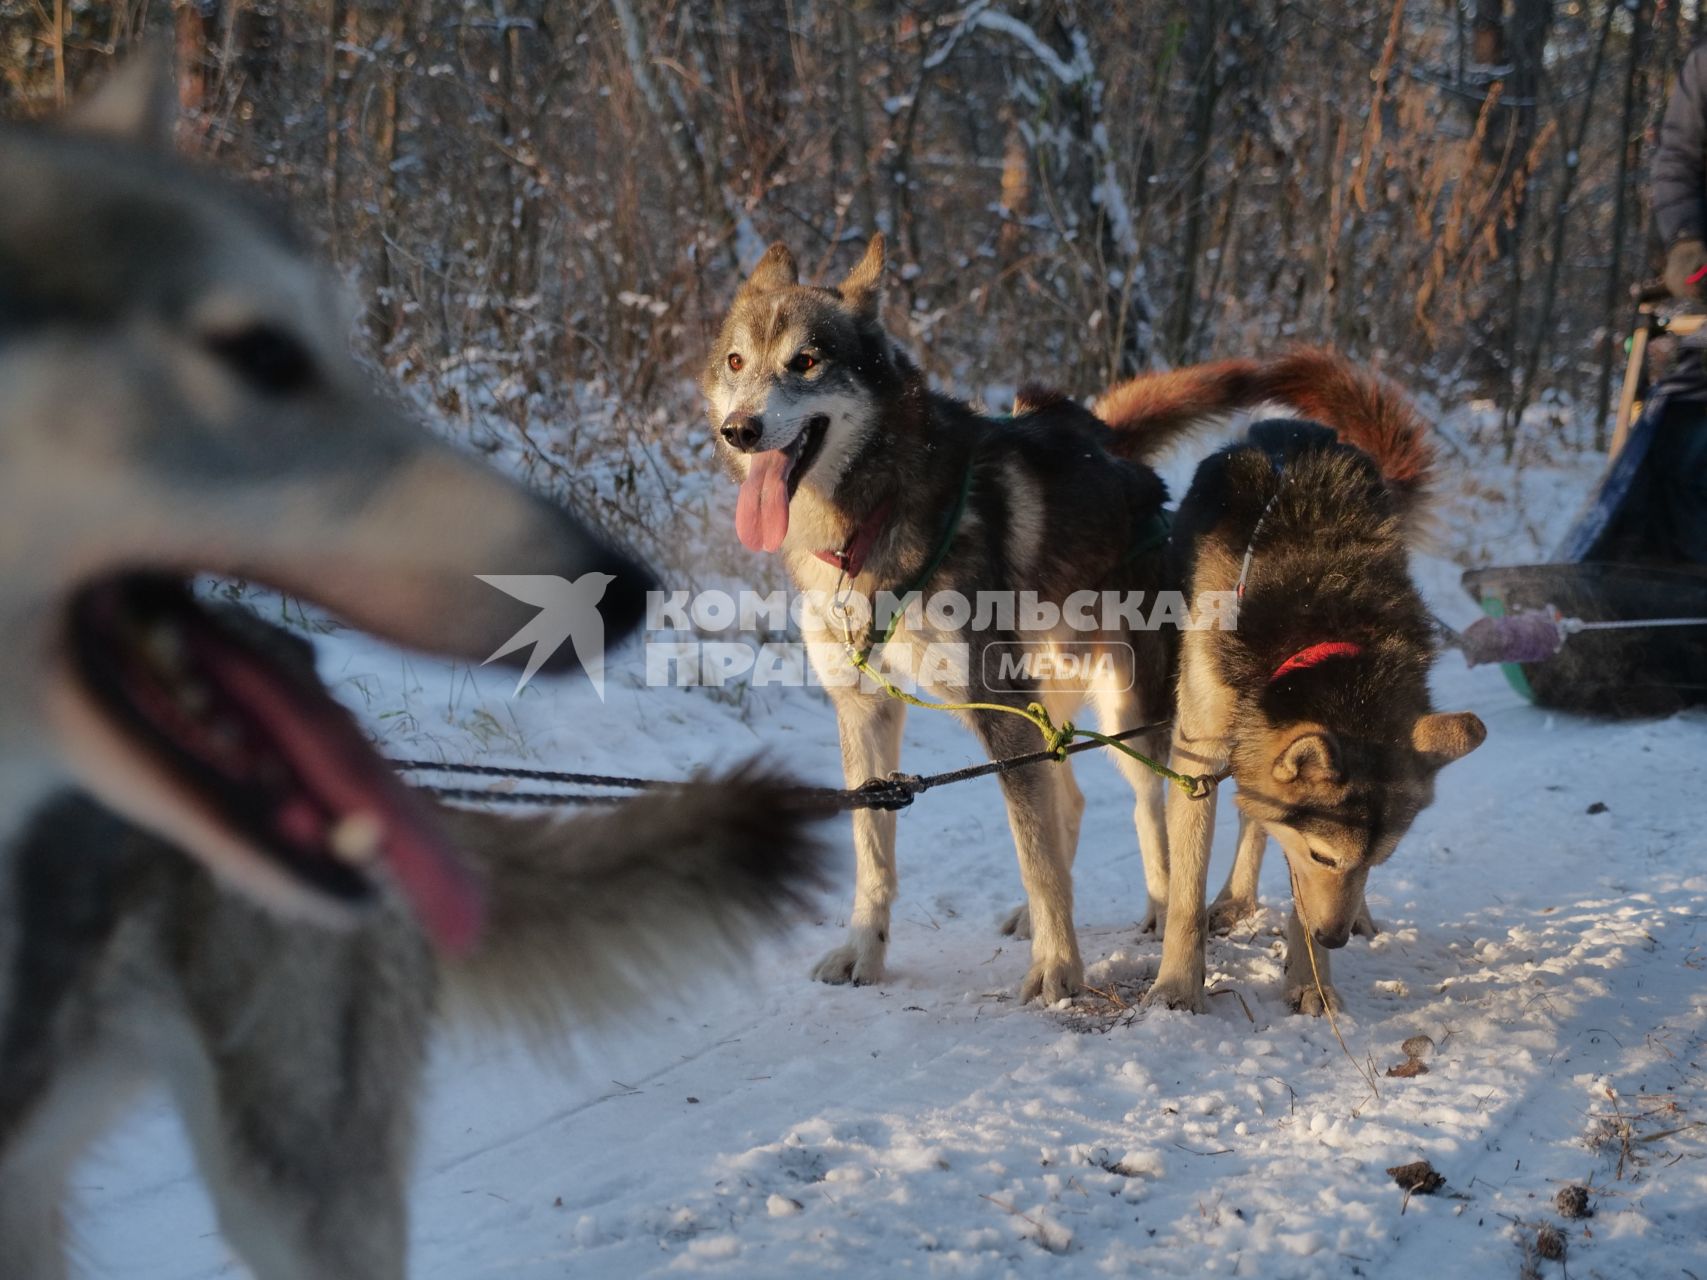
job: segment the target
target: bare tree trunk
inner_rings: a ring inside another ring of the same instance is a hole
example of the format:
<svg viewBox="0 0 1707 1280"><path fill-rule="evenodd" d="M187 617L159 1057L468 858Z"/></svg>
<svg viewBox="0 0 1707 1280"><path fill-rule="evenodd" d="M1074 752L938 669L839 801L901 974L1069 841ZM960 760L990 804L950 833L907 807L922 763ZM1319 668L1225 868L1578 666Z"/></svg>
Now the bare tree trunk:
<svg viewBox="0 0 1707 1280"><path fill-rule="evenodd" d="M1455 83L1462 85L1465 81L1465 75L1467 63L1467 33L1464 4L1459 0L1455 0L1451 5L1454 22L1454 69Z"/></svg>
<svg viewBox="0 0 1707 1280"><path fill-rule="evenodd" d="M1193 8L1187 40L1193 85L1184 159L1186 178L1174 302L1165 327L1169 356L1176 361L1185 358L1197 302L1197 273L1206 218L1205 197L1209 159L1212 150L1214 118L1222 87L1217 65L1217 45L1223 17L1220 0L1202 0Z"/></svg>
<svg viewBox="0 0 1707 1280"><path fill-rule="evenodd" d="M850 2L834 5L837 42L840 46L837 66L838 94L843 126L836 134L839 141L846 132L853 159L853 191L857 221L868 235L876 230L878 205L873 183L873 171L862 81L863 48L858 38L855 8Z"/></svg>
<svg viewBox="0 0 1707 1280"><path fill-rule="evenodd" d="M679 168L696 179L700 193L700 207L712 216L719 216L722 225L716 238L723 246L731 270L740 266L732 235L739 219L716 172L716 166L681 105L668 97L653 73L646 35L632 0L610 0L622 35L622 42L630 73L651 117L674 155Z"/></svg>
<svg viewBox="0 0 1707 1280"><path fill-rule="evenodd" d="M999 204L1003 218L997 237L997 265L1004 274L1018 259L1024 239L1023 221L1028 211L1031 199L1031 161L1018 122L1010 108L1005 133ZM986 292L986 300L994 296L994 290Z"/></svg>
<svg viewBox="0 0 1707 1280"><path fill-rule="evenodd" d="M916 267L920 263L921 251L918 230L914 221L912 200L914 180L912 168L917 127L929 85L930 71L926 64L926 46L921 42L908 105L903 113L900 129L892 134L893 142L889 172L890 216L895 239L903 251L905 263ZM915 301L914 274L909 272L903 282L903 295L910 311Z"/></svg>
<svg viewBox="0 0 1707 1280"><path fill-rule="evenodd" d="M1049 95L1071 143L1064 177L1080 225L1096 229L1096 236L1083 236L1082 245L1094 274L1095 304L1102 313L1106 359L1098 374L1108 382L1138 373L1147 359L1145 337L1151 321L1136 283L1144 266L1125 187L1109 145L1109 124L1104 115L1105 88L1089 55L1091 33L1075 7L1058 8L1045 37L1062 67L1076 75L1072 82L1061 81L1057 72L1049 77Z"/></svg>
<svg viewBox="0 0 1707 1280"><path fill-rule="evenodd" d="M1644 138L1657 138L1660 122L1667 104L1668 92L1672 79L1689 47L1690 33L1684 28L1681 14L1682 0L1658 0L1655 26L1659 39L1644 60L1640 73L1643 85L1641 95L1644 105L1642 132ZM1634 238L1639 248L1637 253L1648 253L1656 258L1661 249L1653 221L1651 203L1645 198L1638 203L1638 224ZM1698 0L1696 36L1702 21L1707 21L1707 6L1700 6Z"/></svg>
<svg viewBox="0 0 1707 1280"><path fill-rule="evenodd" d="M1496 206L1504 205L1504 216L1497 220L1493 241L1495 263L1505 268L1506 289L1489 294L1472 320L1482 379L1508 404L1517 363L1523 286L1522 245L1527 213L1529 183L1524 174L1536 135L1546 42L1551 25L1553 0L1512 0L1509 21L1505 13L1505 0L1476 0L1473 34L1475 60L1503 91L1486 135L1482 158L1484 170L1493 171L1484 179Z"/></svg>
<svg viewBox="0 0 1707 1280"><path fill-rule="evenodd" d="M347 24L351 19L347 0L327 0L327 18L324 38L325 56L322 80L322 98L324 113L324 181L327 206L326 222L331 253L338 257L342 201L342 132L344 128L346 86L343 73L343 58L339 50L340 42L347 39Z"/></svg>
<svg viewBox="0 0 1707 1280"><path fill-rule="evenodd" d="M1551 249L1540 308L1530 345L1522 364L1521 376L1515 397L1506 414L1504 436L1505 453L1508 460L1512 457L1522 416L1533 394L1535 380L1552 325L1558 284L1564 256L1565 234L1571 211L1571 201L1581 169L1581 152L1586 139L1613 22L1623 0L1606 0L1605 12L1590 71L1586 92L1575 135L1560 139L1565 147L1559 193L1552 221Z"/></svg>
<svg viewBox="0 0 1707 1280"><path fill-rule="evenodd" d="M66 103L65 49L66 17L64 0L54 0L50 44L53 50L55 102L57 108L63 108Z"/></svg>
<svg viewBox="0 0 1707 1280"><path fill-rule="evenodd" d="M501 257L500 286L507 300L526 293L526 260L530 231L528 213L527 181L513 162L501 168L503 206L500 224L505 241ZM501 143L512 155L520 144L521 122L527 118L519 45L523 24L518 15L507 12L507 5L498 9L499 106L498 129ZM500 311L500 325L507 325L511 313L507 307Z"/></svg>
<svg viewBox="0 0 1707 1280"><path fill-rule="evenodd" d="M1203 320L1193 326L1187 345L1193 359L1198 357L1204 336L1209 330L1208 317L1221 310L1216 301L1221 295L1224 274L1237 260L1239 234L1243 228L1239 220L1244 183L1243 177L1251 161L1253 147L1251 139L1247 136L1240 139L1235 155L1235 162L1227 198L1223 207L1217 239L1218 253L1208 282L1207 295L1210 303L1205 307Z"/></svg>
<svg viewBox="0 0 1707 1280"><path fill-rule="evenodd" d="M206 109L207 91L207 64L209 45L208 13L201 0L174 0L174 15L176 58L180 107L190 117L200 117Z"/></svg>
<svg viewBox="0 0 1707 1280"><path fill-rule="evenodd" d="M1603 329L1594 421L1594 448L1604 452L1607 443L1606 422L1609 411L1615 357L1621 335L1625 296L1623 262L1628 219L1628 174L1638 169L1641 136L1636 127L1639 81L1646 50L1648 29L1654 18L1652 0L1641 0L1632 12L1632 25L1627 52L1617 167L1613 187L1615 201L1612 234L1612 254L1603 297Z"/></svg>
<svg viewBox="0 0 1707 1280"><path fill-rule="evenodd" d="M376 126L374 163L377 192L373 240L376 285L373 311L377 343L382 353L398 334L401 303L393 277L390 243L395 226L399 109L399 77L403 56L404 15L400 4L381 23L373 52L380 63L379 111Z"/></svg>

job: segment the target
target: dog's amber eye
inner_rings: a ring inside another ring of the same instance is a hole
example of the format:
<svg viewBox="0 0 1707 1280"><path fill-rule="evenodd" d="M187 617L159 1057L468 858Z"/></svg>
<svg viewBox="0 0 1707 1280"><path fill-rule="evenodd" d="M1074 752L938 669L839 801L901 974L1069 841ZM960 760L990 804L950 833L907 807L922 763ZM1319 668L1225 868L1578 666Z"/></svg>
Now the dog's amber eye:
<svg viewBox="0 0 1707 1280"><path fill-rule="evenodd" d="M805 373L816 367L819 361L816 356L808 352L803 351L796 355L788 364L789 369L797 373Z"/></svg>
<svg viewBox="0 0 1707 1280"><path fill-rule="evenodd" d="M744 366L744 359L739 353L731 352L727 357L727 366L733 372L740 372Z"/></svg>

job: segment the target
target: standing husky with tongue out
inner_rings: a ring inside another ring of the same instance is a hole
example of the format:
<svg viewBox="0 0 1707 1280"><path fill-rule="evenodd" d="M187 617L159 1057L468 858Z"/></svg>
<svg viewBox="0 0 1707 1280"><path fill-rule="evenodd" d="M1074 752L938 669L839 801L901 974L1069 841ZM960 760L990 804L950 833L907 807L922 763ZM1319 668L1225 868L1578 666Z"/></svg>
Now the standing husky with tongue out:
<svg viewBox="0 0 1707 1280"><path fill-rule="evenodd" d="M990 418L928 388L923 375L878 322L885 253L875 237L859 265L834 289L799 285L795 260L782 244L771 247L735 299L703 377L719 458L739 485L735 530L747 548L780 555L801 591L830 593L846 586L870 601L884 592L954 593L969 603L988 592L1060 606L1075 592L1144 593L1146 611L1162 583L1165 487L1142 458L1223 405L1206 401L1202 388L1237 399L1250 381L1210 377L1220 366L1146 378L1123 389L1115 410L1094 413L1052 393L1022 393L1014 418ZM1015 631L1017 615L939 625L943 612L907 613L876 661L906 671L926 645L954 645L966 658L961 679L924 680L927 691L944 700L992 702L1019 709L1041 700L1058 723L1089 696L1109 732L1163 719L1170 708L1171 629L1139 629L1098 609L1094 625ZM1021 995L1050 1002L1080 990L1084 973L1072 922L1071 869L1084 802L1067 763L1012 771L1001 777L1028 905L1008 919L1006 931L1033 937L1032 961ZM810 655L836 706L846 780L853 786L897 769L905 704L870 685L855 685L841 628L807 620ZM858 880L849 939L820 960L813 974L826 983L873 983L882 977L896 883L894 813L859 811L853 817ZM1137 792L1136 817L1154 925L1167 886L1161 780L1129 756L1114 756ZM1039 653L1074 644L1100 677L1091 687L1004 673L986 657L999 642ZM1038 749L1039 731L1021 716L976 709L961 716L994 758ZM1166 739L1158 733L1135 740L1136 749L1159 755Z"/></svg>

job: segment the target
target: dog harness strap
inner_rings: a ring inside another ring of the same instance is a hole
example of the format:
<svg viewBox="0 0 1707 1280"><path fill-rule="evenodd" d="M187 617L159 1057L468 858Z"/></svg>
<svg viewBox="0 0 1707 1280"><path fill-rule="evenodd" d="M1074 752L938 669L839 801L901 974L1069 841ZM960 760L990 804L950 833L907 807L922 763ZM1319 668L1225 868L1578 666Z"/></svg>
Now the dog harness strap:
<svg viewBox="0 0 1707 1280"><path fill-rule="evenodd" d="M1265 523L1281 492L1281 488L1277 487L1262 509L1252 530L1243 558L1235 589L1236 600L1241 601L1245 595L1247 582L1257 543ZM1277 463L1275 469L1277 475L1282 475L1282 485L1285 480Z"/></svg>
<svg viewBox="0 0 1707 1280"><path fill-rule="evenodd" d="M876 542L886 527L894 506L893 497L882 502L857 528L840 551L816 550L814 556L840 570L850 579L857 577Z"/></svg>
<svg viewBox="0 0 1707 1280"><path fill-rule="evenodd" d="M1171 534L1172 522L1172 513L1162 508L1146 521L1139 531L1138 537L1121 562L1127 563L1141 556L1160 549L1165 546Z"/></svg>
<svg viewBox="0 0 1707 1280"><path fill-rule="evenodd" d="M941 539L931 559L919 574L896 594L902 606L894 611L886 628L879 632L874 621L872 630L863 652L868 653L878 645L887 643L897 628L912 597L928 585L946 558L957 535L973 484L975 466L978 459L978 451L976 447L968 459L956 502L951 511Z"/></svg>
<svg viewBox="0 0 1707 1280"><path fill-rule="evenodd" d="M976 448L968 459L961 486L954 506L951 511L941 539L930 561L921 572L901 593L902 597L907 597L927 586L943 563L957 535L972 487L977 454Z"/></svg>
<svg viewBox="0 0 1707 1280"><path fill-rule="evenodd" d="M1313 668L1330 659L1338 657L1356 657L1363 653L1363 646L1355 642L1343 641L1332 641L1311 645L1292 654L1270 675L1268 683L1273 684L1287 675L1297 671Z"/></svg>

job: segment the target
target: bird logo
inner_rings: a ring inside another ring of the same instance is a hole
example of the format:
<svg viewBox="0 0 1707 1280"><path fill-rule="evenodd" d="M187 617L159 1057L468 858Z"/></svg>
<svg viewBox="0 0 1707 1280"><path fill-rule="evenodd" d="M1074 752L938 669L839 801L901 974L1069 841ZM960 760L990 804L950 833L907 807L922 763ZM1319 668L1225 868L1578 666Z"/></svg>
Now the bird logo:
<svg viewBox="0 0 1707 1280"><path fill-rule="evenodd" d="M539 613L485 660L485 666L531 644L532 651L514 692L519 694L543 665L568 641L602 702L605 696L604 675L604 623L597 607L615 576L593 570L572 581L553 575L475 575L482 581L517 600L538 607Z"/></svg>

